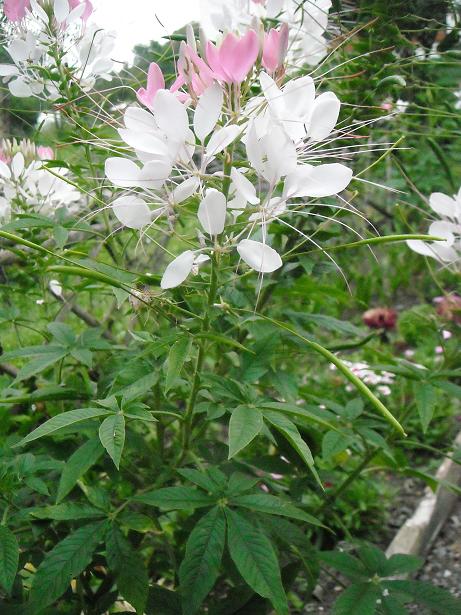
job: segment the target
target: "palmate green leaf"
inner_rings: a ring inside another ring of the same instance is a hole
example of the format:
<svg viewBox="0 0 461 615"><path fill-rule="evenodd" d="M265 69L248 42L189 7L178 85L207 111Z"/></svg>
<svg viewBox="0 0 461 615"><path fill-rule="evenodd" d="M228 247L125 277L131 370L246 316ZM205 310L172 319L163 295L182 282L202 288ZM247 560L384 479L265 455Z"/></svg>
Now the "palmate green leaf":
<svg viewBox="0 0 461 615"><path fill-rule="evenodd" d="M343 592L335 602L332 611L332 615L375 615L377 607L377 600L381 598L382 592L378 586L369 582L364 582L351 585Z"/></svg>
<svg viewBox="0 0 461 615"><path fill-rule="evenodd" d="M381 572L381 576L391 576L399 574L408 574L416 571L422 567L424 560L416 556L400 554L393 554L385 563Z"/></svg>
<svg viewBox="0 0 461 615"><path fill-rule="evenodd" d="M61 502L64 498L73 488L81 477L91 466L95 464L103 453L103 449L98 437L94 437L89 440L74 452L65 464L60 480L56 499L57 503Z"/></svg>
<svg viewBox="0 0 461 615"><path fill-rule="evenodd" d="M381 601L381 608L383 615L408 615L409 611L395 598L392 596L382 596Z"/></svg>
<svg viewBox="0 0 461 615"><path fill-rule="evenodd" d="M189 510L202 507L211 506L216 502L216 498L206 494L191 487L186 487L179 486L175 487L168 487L149 492L134 498L134 501L157 507L165 510L188 509Z"/></svg>
<svg viewBox="0 0 461 615"><path fill-rule="evenodd" d="M258 594L270 600L278 615L288 615L288 607L285 592L282 584L279 565L273 547L264 533L258 528L253 526L240 514L230 509L225 509L228 529L228 547L231 557L245 582Z"/></svg>
<svg viewBox="0 0 461 615"><path fill-rule="evenodd" d="M214 507L200 519L192 531L186 544L186 553L179 570L179 576L183 610L183 615L194 615L198 610L204 599L212 588L218 576L225 543L226 526L224 513L221 507Z"/></svg>
<svg viewBox="0 0 461 615"><path fill-rule="evenodd" d="M293 404L278 402L267 402L260 405L260 407L278 411L285 414L290 414L304 418L305 418L321 426L331 430L335 430L339 429L335 425L324 418L309 410L301 406L297 406Z"/></svg>
<svg viewBox="0 0 461 615"><path fill-rule="evenodd" d="M454 597L449 591L426 582L410 580L391 580L382 582L382 586L386 588L391 595L395 592L404 594L409 597L412 601L424 606L441 615L461 615L461 600Z"/></svg>
<svg viewBox="0 0 461 615"><path fill-rule="evenodd" d="M303 521L317 526L324 527L320 521L289 502L273 495L261 493L255 494L241 495L232 497L230 504L239 506L262 513L287 517Z"/></svg>
<svg viewBox="0 0 461 615"><path fill-rule="evenodd" d="M263 418L261 411L255 408L244 406L239 406L233 410L229 423L229 451L228 458L230 459L247 446L261 431L264 425Z"/></svg>
<svg viewBox="0 0 461 615"><path fill-rule="evenodd" d="M37 610L52 604L67 590L72 579L80 574L91 561L94 552L99 543L103 540L107 525L107 520L82 526L55 546L45 557L34 576L30 593L30 602L37 606Z"/></svg>
<svg viewBox="0 0 461 615"><path fill-rule="evenodd" d="M335 455L347 449L353 442L354 438L338 431L328 431L324 436L322 440L322 456L326 461Z"/></svg>
<svg viewBox="0 0 461 615"><path fill-rule="evenodd" d="M165 383L165 393L167 393L173 386L179 376L184 363L187 361L191 345L191 339L184 337L173 344L168 355Z"/></svg>
<svg viewBox="0 0 461 615"><path fill-rule="evenodd" d="M191 482L195 484L205 490L213 493L219 489L219 485L206 473L192 468L185 468L177 470L179 474Z"/></svg>
<svg viewBox="0 0 461 615"><path fill-rule="evenodd" d="M71 502L52 506L48 506L40 509L35 510L30 514L39 519L51 519L60 521L69 520L87 519L96 518L104 516L104 511L85 503Z"/></svg>
<svg viewBox="0 0 461 615"><path fill-rule="evenodd" d="M82 409L76 409L55 416L50 419L41 425L16 444L15 447L20 446L48 435L78 422L84 421L89 419L107 415L111 412L104 408L84 408Z"/></svg>
<svg viewBox="0 0 461 615"><path fill-rule="evenodd" d="M149 585L148 580L148 575L143 561L139 554L134 551L131 545L117 525L113 525L108 530L106 538L107 559L109 567L116 575L116 580L117 586L122 596L131 604L135 607L137 613L143 615L147 601Z"/></svg>
<svg viewBox="0 0 461 615"><path fill-rule="evenodd" d="M18 567L19 557L19 548L17 540L13 532L3 525L0 525L0 586L9 593L11 592Z"/></svg>
<svg viewBox="0 0 461 615"><path fill-rule="evenodd" d="M338 551L326 551L318 553L318 558L329 566L340 572L345 576L353 581L364 581L370 576L364 565L361 561L349 553Z"/></svg>
<svg viewBox="0 0 461 615"><path fill-rule="evenodd" d="M414 382L413 387L415 401L423 431L425 434L432 419L436 403L437 395L435 387L428 383L422 382Z"/></svg>
<svg viewBox="0 0 461 615"><path fill-rule="evenodd" d="M99 439L113 461L117 469L119 469L121 457L123 451L125 440L125 419L122 413L118 413L109 416L102 421L99 431Z"/></svg>

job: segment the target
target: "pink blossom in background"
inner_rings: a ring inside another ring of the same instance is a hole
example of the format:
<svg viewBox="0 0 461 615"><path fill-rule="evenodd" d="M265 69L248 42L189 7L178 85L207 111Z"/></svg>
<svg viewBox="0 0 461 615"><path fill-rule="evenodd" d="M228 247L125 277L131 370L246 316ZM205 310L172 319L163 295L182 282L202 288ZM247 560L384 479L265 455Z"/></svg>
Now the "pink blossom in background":
<svg viewBox="0 0 461 615"><path fill-rule="evenodd" d="M155 96L159 90L165 88L165 81L161 70L157 63L152 62L149 67L147 81L147 88L141 88L137 90L137 99L143 104L148 107L152 106Z"/></svg>
<svg viewBox="0 0 461 615"><path fill-rule="evenodd" d="M442 333L443 339L446 340L450 339L452 337L452 333L451 332L447 330L443 330Z"/></svg>
<svg viewBox="0 0 461 615"><path fill-rule="evenodd" d="M226 83L234 83L238 84L244 81L257 60L259 52L259 41L257 33L250 28L243 37L239 38L232 33L227 34L218 48L210 41L207 43L206 54L207 62L218 79Z"/></svg>
<svg viewBox="0 0 461 615"><path fill-rule="evenodd" d="M25 17L26 10L30 8L30 0L4 0L4 12L6 17L11 21L19 21Z"/></svg>
<svg viewBox="0 0 461 615"><path fill-rule="evenodd" d="M443 347L439 345L435 347L435 353L438 354L442 354L443 352Z"/></svg>
<svg viewBox="0 0 461 615"><path fill-rule="evenodd" d="M287 24L283 24L279 30L271 29L264 37L262 61L262 64L267 71L272 73L283 66L288 47L288 33L289 33Z"/></svg>
<svg viewBox="0 0 461 615"><path fill-rule="evenodd" d="M81 4L85 4L85 9L82 18L85 22L90 17L93 12L93 6L90 0L69 0L70 9L72 10Z"/></svg>
<svg viewBox="0 0 461 615"><path fill-rule="evenodd" d="M37 149L37 154L40 159L45 160L50 160L54 159L54 152L52 148L50 147L42 146L38 146Z"/></svg>

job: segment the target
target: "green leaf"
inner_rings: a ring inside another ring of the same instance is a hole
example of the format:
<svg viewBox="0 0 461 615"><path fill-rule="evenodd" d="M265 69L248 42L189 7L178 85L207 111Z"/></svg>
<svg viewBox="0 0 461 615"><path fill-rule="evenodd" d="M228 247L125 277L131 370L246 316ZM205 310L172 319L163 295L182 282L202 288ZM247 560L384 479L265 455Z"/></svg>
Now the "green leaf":
<svg viewBox="0 0 461 615"><path fill-rule="evenodd" d="M348 448L354 439L352 437L337 431L328 431L324 436L322 440L322 457L326 460L343 451Z"/></svg>
<svg viewBox="0 0 461 615"><path fill-rule="evenodd" d="M225 537L226 529L225 518L222 508L216 506L201 518L192 531L187 541L185 555L179 570L180 585L184 615L194 615L213 586L218 576L225 543Z"/></svg>
<svg viewBox="0 0 461 615"><path fill-rule="evenodd" d="M69 347L74 346L76 342L76 338L75 334L71 328L67 325L63 323L59 322L52 322L46 327L52 335L55 341L59 344L65 347Z"/></svg>
<svg viewBox="0 0 461 615"><path fill-rule="evenodd" d="M304 461L314 475L319 485L323 488L322 484L314 467L314 462L311 451L308 446L302 438L295 424L285 417L285 416L272 411L264 410L264 416L288 441Z"/></svg>
<svg viewBox="0 0 461 615"><path fill-rule="evenodd" d="M332 611L332 615L374 615L377 607L377 601L381 596L381 592L377 585L369 583L360 583L349 586L339 597L335 602Z"/></svg>
<svg viewBox="0 0 461 615"><path fill-rule="evenodd" d="M216 502L216 498L199 491L191 487L186 487L178 486L176 487L168 487L149 492L134 498L135 501L149 505L158 507L165 510L188 509L210 506Z"/></svg>
<svg viewBox="0 0 461 615"><path fill-rule="evenodd" d="M19 558L19 548L16 537L8 528L3 525L0 525L0 585L9 593L11 593L18 566Z"/></svg>
<svg viewBox="0 0 461 615"><path fill-rule="evenodd" d="M102 454L103 449L97 436L89 440L74 452L65 464L60 480L56 499L57 503L61 502L67 494L71 491L83 474L92 466L96 463Z"/></svg>
<svg viewBox="0 0 461 615"><path fill-rule="evenodd" d="M145 611L146 611L146 615L181 615L181 600L178 592L175 592L158 585L150 586L148 599Z"/></svg>
<svg viewBox="0 0 461 615"><path fill-rule="evenodd" d="M374 574L378 574L378 576L384 576L383 572L387 564L387 560L385 554L377 547L371 544L365 544L359 548L358 555L370 574L370 576Z"/></svg>
<svg viewBox="0 0 461 615"><path fill-rule="evenodd" d="M41 519L51 519L60 521L67 520L89 519L104 516L104 512L102 510L85 503L71 502L67 503L50 506L35 510L31 514L35 517Z"/></svg>
<svg viewBox="0 0 461 615"><path fill-rule="evenodd" d="M135 607L137 613L143 615L147 601L149 585L147 571L139 554L134 551L131 545L120 530L117 525L112 525L107 534L106 540L107 554L107 559L109 567L116 575L117 586L122 596L131 604Z"/></svg>
<svg viewBox="0 0 461 615"><path fill-rule="evenodd" d="M129 511L125 509L117 516L120 525L129 529L142 533L155 530L155 525L152 519L146 515L135 511Z"/></svg>
<svg viewBox="0 0 461 615"><path fill-rule="evenodd" d="M20 381L31 377L43 371L63 358L67 355L68 351L60 349L52 353L48 353L44 356L33 360L26 364L18 373L13 383L21 382Z"/></svg>
<svg viewBox="0 0 461 615"><path fill-rule="evenodd" d="M408 574L417 571L423 565L424 561L420 558L413 555L393 554L386 562L381 572L381 576L391 576L399 574Z"/></svg>
<svg viewBox="0 0 461 615"><path fill-rule="evenodd" d="M414 601L433 610L433 611L442 615L461 615L461 600L454 597L449 591L425 582L409 580L393 580L391 581L383 581L382 585L387 588L390 593L397 592L401 592L410 597Z"/></svg>
<svg viewBox="0 0 461 615"><path fill-rule="evenodd" d="M107 520L81 527L57 544L45 557L34 576L30 593L30 601L42 609L51 604L67 590L73 578L79 575L91 561L94 551L104 536L107 525Z"/></svg>
<svg viewBox="0 0 461 615"><path fill-rule="evenodd" d="M415 400L423 431L425 434L433 416L437 397L436 389L430 384L422 382L415 382L413 388Z"/></svg>
<svg viewBox="0 0 461 615"><path fill-rule="evenodd" d="M264 533L259 529L251 525L246 519L236 512L226 508L226 516L228 524L228 546L231 557L245 582L258 594L270 600L279 615L288 615L288 607L284 589L282 584L279 565L273 547Z"/></svg>
<svg viewBox="0 0 461 615"><path fill-rule="evenodd" d="M167 365L165 383L165 393L167 393L172 387L178 378L184 363L188 358L191 342L189 338L184 337L173 344L169 353L167 360Z"/></svg>
<svg viewBox="0 0 461 615"><path fill-rule="evenodd" d="M259 512L274 515L282 516L300 520L317 526L324 527L317 519L289 502L269 494L257 494L241 495L232 497L231 504Z"/></svg>
<svg viewBox="0 0 461 615"><path fill-rule="evenodd" d="M76 409L55 416L44 423L37 428L15 445L15 447L22 446L25 444L55 432L63 428L79 422L109 414L109 410L102 408L85 408L83 409Z"/></svg>
<svg viewBox="0 0 461 615"><path fill-rule="evenodd" d="M102 444L112 459L117 469L119 469L120 462L125 440L125 420L123 414L119 413L108 416L102 423L99 430L99 437Z"/></svg>
<svg viewBox="0 0 461 615"><path fill-rule="evenodd" d="M218 490L217 484L209 477L207 473L201 472L199 470L188 468L180 469L179 468L178 473L185 478L203 489L212 493Z"/></svg>
<svg viewBox="0 0 461 615"><path fill-rule="evenodd" d="M408 615L409 611L396 599L392 596L382 596L381 608L382 608L383 615Z"/></svg>
<svg viewBox="0 0 461 615"><path fill-rule="evenodd" d="M359 581L367 579L369 575L363 563L355 557L348 553L340 551L327 551L318 553L318 558L329 566L335 569L353 581Z"/></svg>
<svg viewBox="0 0 461 615"><path fill-rule="evenodd" d="M229 423L229 453L228 458L230 459L243 449L259 434L263 427L263 420L262 413L258 409L244 406L239 406L233 410Z"/></svg>

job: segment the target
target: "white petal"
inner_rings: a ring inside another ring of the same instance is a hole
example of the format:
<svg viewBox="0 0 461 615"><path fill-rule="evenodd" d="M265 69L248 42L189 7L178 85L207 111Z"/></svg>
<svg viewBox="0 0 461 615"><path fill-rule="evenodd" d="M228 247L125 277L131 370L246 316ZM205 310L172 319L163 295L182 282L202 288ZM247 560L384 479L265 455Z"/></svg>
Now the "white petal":
<svg viewBox="0 0 461 615"><path fill-rule="evenodd" d="M139 176L138 183L139 186L145 188L160 188L168 178L172 170L172 165L170 161L166 160L160 160L158 161L151 161L145 164Z"/></svg>
<svg viewBox="0 0 461 615"><path fill-rule="evenodd" d="M0 77L6 77L15 75L19 73L18 69L15 65L11 64L0 64Z"/></svg>
<svg viewBox="0 0 461 615"><path fill-rule="evenodd" d="M151 113L138 107L131 106L127 108L124 114L124 122L127 129L139 132L156 130L157 128L154 117Z"/></svg>
<svg viewBox="0 0 461 615"><path fill-rule="evenodd" d="M194 260L194 264L197 265L199 265L209 261L210 259L210 257L208 255L204 254L199 254Z"/></svg>
<svg viewBox="0 0 461 615"><path fill-rule="evenodd" d="M11 177L11 173L10 169L6 163L0 160L0 177L2 177L6 179L8 179Z"/></svg>
<svg viewBox="0 0 461 615"><path fill-rule="evenodd" d="M24 157L22 153L18 151L14 156L11 163L11 167L12 173L15 178L19 178L24 169L25 163Z"/></svg>
<svg viewBox="0 0 461 615"><path fill-rule="evenodd" d="M274 249L267 245L257 241L247 239L243 239L237 246L237 250L242 259L253 269L262 273L270 273L278 269L282 266L282 261L280 256Z"/></svg>
<svg viewBox="0 0 461 615"><path fill-rule="evenodd" d="M30 53L30 48L26 41L18 38L13 40L9 46L7 47L7 51L15 63L22 62L28 60Z"/></svg>
<svg viewBox="0 0 461 615"><path fill-rule="evenodd" d="M438 242L437 241L437 245L449 246L453 245L455 239L454 234L457 230L457 225L449 222L441 221L436 221L431 224L429 228L429 233L431 236L438 237L445 239L446 243Z"/></svg>
<svg viewBox="0 0 461 615"><path fill-rule="evenodd" d="M160 159L164 157L170 158L170 154L167 145L160 135L146 132L140 132L124 129L119 129L119 133L123 141L132 147L143 152L154 155L155 157Z"/></svg>
<svg viewBox="0 0 461 615"><path fill-rule="evenodd" d="M285 109L285 105L282 92L278 87L275 82L268 74L263 71L260 75L260 83L262 91L268 103L269 107L276 117L280 119L283 119Z"/></svg>
<svg viewBox="0 0 461 615"><path fill-rule="evenodd" d="M166 90L159 90L156 95L153 102L152 107L157 125L162 130L171 138L181 142L185 140L189 129L188 115L186 109L182 103L178 101L177 96Z"/></svg>
<svg viewBox="0 0 461 615"><path fill-rule="evenodd" d="M213 236L221 234L224 230L226 213L226 198L222 193L214 189L207 190L205 198L200 203L197 214L199 220L204 230L208 233Z"/></svg>
<svg viewBox="0 0 461 615"><path fill-rule="evenodd" d="M75 8L70 11L66 21L67 26L68 26L73 23L80 19L85 11L86 7L86 3L85 2L81 2L81 4L77 5Z"/></svg>
<svg viewBox="0 0 461 615"><path fill-rule="evenodd" d="M312 141L320 141L328 137L334 128L338 119L340 108L340 101L333 92L325 92L315 99L308 134Z"/></svg>
<svg viewBox="0 0 461 615"><path fill-rule="evenodd" d="M262 174L265 179L271 183L275 183L283 176L293 172L296 168L297 158L296 148L293 142L286 133L280 126L274 126L267 135L265 135L261 141L261 146L266 159L263 164L263 170Z"/></svg>
<svg viewBox="0 0 461 615"><path fill-rule="evenodd" d="M161 284L161 289L168 289L173 288L181 284L188 276L193 268L195 256L191 250L187 250L174 259L167 267L162 277Z"/></svg>
<svg viewBox="0 0 461 615"><path fill-rule="evenodd" d="M352 179L352 170L341 164L335 163L329 164L319 165L315 167L311 165L307 165L298 166L294 172L287 176L284 191L285 198L304 197L322 197L335 195L345 189Z"/></svg>
<svg viewBox="0 0 461 615"><path fill-rule="evenodd" d="M194 194L201 183L197 177L191 177L180 184L174 189L171 195L171 200L177 204L182 202Z"/></svg>
<svg viewBox="0 0 461 615"><path fill-rule="evenodd" d="M213 83L200 97L195 111L194 120L194 130L197 137L202 143L206 137L214 128L220 117L223 101L223 90L219 84Z"/></svg>
<svg viewBox="0 0 461 615"><path fill-rule="evenodd" d="M206 149L206 157L209 158L213 157L224 149L235 140L242 130L238 125L229 125L218 130L213 134L208 143Z"/></svg>
<svg viewBox="0 0 461 615"><path fill-rule="evenodd" d="M112 208L117 219L125 226L135 229L140 229L147 225L151 222L151 212L143 199L135 196L121 196L114 200L112 204Z"/></svg>
<svg viewBox="0 0 461 615"><path fill-rule="evenodd" d="M70 9L68 0L54 0L54 14L56 19L59 24L65 21L68 15L69 15Z"/></svg>
<svg viewBox="0 0 461 615"><path fill-rule="evenodd" d="M32 91L30 87L25 80L21 77L20 77L8 83L8 87L12 95L18 97L28 97L32 95Z"/></svg>
<svg viewBox="0 0 461 615"><path fill-rule="evenodd" d="M131 160L119 157L110 157L105 162L105 173L108 178L114 185L122 187L130 187L138 185L138 182L140 174L140 168Z"/></svg>
<svg viewBox="0 0 461 615"><path fill-rule="evenodd" d="M454 199L444 194L439 192L431 193L429 200L429 204L433 211L440 215L449 217L454 218L456 214L456 203Z"/></svg>
<svg viewBox="0 0 461 615"><path fill-rule="evenodd" d="M246 199L246 201L254 205L259 203L259 199L256 195L256 190L252 183L239 171L236 168L232 167L231 172L231 178L236 191Z"/></svg>
<svg viewBox="0 0 461 615"><path fill-rule="evenodd" d="M291 80L285 85L283 92L283 98L285 107L288 111L288 117L284 118L288 125L293 115L297 118L306 120L310 115L314 106L315 96L315 87L313 79L309 76L305 76L300 78Z"/></svg>

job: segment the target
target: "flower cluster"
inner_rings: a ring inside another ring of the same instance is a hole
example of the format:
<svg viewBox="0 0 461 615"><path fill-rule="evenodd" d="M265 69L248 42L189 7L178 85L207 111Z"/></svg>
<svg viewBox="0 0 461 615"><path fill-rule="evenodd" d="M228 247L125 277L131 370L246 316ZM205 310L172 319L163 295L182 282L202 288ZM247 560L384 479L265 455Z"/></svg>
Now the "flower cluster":
<svg viewBox="0 0 461 615"><path fill-rule="evenodd" d="M77 83L82 90L87 91L92 88L97 78L110 80L113 63L110 57L115 41L114 36L87 22L92 13L92 6L90 0L5 0L4 11L8 21L7 29L8 41L5 47L13 63L0 64L0 75L8 85L11 94L18 97L38 96L45 99L54 100L64 95L70 83Z"/></svg>
<svg viewBox="0 0 461 615"><path fill-rule="evenodd" d="M411 249L419 254L431 257L437 260L441 263L455 268L459 268L461 255L461 187L457 194L452 197L438 192L432 193L429 199L429 204L432 210L442 219L432 222L429 228L429 234L442 240L430 243L419 240L408 240L407 243Z"/></svg>
<svg viewBox="0 0 461 615"><path fill-rule="evenodd" d="M352 362L343 359L342 363L348 367L355 376L356 376L366 384L374 387L378 393L385 396L389 396L391 393L391 387L394 383L395 377L393 373L381 370L374 370L369 364L364 361L358 361ZM353 388L352 385L347 385L346 389L352 392ZM337 369L333 364L329 367L333 371Z"/></svg>
<svg viewBox="0 0 461 615"><path fill-rule="evenodd" d="M0 145L0 222L8 222L13 213L23 213L31 211L48 215L58 208L63 206L72 211L78 208L81 197L81 193L65 180L68 170L64 168L55 168L52 173L43 166L43 160L51 160L55 157L53 150L48 147L35 146L30 141L24 140L20 142L3 140Z"/></svg>
<svg viewBox="0 0 461 615"><path fill-rule="evenodd" d="M305 76L283 83L283 64L287 46L287 27L283 25L277 30L271 30L262 38L251 27L241 37L229 32L218 45L202 40L198 46L189 33L188 42L182 44L177 67L178 78L168 90L160 69L155 63L150 66L146 88L138 90L138 99L144 107L129 106L124 113L124 127L117 132L132 154L107 158L105 167L106 175L113 185L125 191L112 202L113 213L124 226L145 231L164 220L171 228L182 206L198 201L198 248L184 251L167 268L162 280L162 288L171 288L183 282L195 267L216 251L227 252L235 248L242 260L258 273L270 273L282 265L281 257L269 244L269 224L273 221L291 227L285 218L293 208L302 210L306 206L299 199L335 196L347 187L352 178L352 170L341 164L317 164L319 143L330 139L339 115L340 101L331 91L317 96L313 79ZM252 88L258 88L261 95L251 95Z"/></svg>
<svg viewBox="0 0 461 615"><path fill-rule="evenodd" d="M204 0L204 11L212 25L217 31L225 31L232 30L240 33L244 32L258 20L277 21L288 26L290 31L289 50L290 63L298 64L298 60L310 65L316 65L327 54L327 41L325 34L328 24L329 11L332 5L331 0L311 0L304 2L297 0Z"/></svg>

